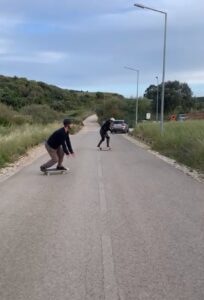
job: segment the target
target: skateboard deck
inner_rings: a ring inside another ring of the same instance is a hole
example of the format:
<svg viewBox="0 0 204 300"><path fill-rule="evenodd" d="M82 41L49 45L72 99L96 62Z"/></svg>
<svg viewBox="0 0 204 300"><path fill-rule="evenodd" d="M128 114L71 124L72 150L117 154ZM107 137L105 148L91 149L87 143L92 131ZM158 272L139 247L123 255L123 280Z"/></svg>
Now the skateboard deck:
<svg viewBox="0 0 204 300"><path fill-rule="evenodd" d="M64 170L59 170L55 168L52 168L48 169L42 172L45 173L43 174L50 176L48 175L55 174L66 174L69 170L70 169Z"/></svg>
<svg viewBox="0 0 204 300"><path fill-rule="evenodd" d="M99 150L102 151L111 151L113 149L109 148L104 148L100 147Z"/></svg>

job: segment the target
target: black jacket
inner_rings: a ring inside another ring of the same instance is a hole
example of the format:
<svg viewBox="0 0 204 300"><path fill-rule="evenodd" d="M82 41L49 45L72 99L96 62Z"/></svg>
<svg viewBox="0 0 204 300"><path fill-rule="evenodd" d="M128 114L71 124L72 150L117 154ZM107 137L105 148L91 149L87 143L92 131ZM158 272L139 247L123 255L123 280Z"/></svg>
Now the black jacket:
<svg viewBox="0 0 204 300"><path fill-rule="evenodd" d="M64 127L61 128L57 130L48 138L47 143L51 148L56 149L60 146L62 145L63 149L64 152L68 155L69 153L73 153L73 151L69 137L69 133L66 133Z"/></svg>
<svg viewBox="0 0 204 300"><path fill-rule="evenodd" d="M107 120L102 126L100 130L102 133L106 133L107 131L111 131L111 121L109 120Z"/></svg>

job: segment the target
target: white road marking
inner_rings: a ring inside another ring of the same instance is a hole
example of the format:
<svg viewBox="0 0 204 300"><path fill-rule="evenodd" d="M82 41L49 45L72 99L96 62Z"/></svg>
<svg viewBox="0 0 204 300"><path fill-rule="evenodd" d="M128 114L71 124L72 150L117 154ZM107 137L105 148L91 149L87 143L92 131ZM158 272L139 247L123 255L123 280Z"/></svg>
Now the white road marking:
<svg viewBox="0 0 204 300"><path fill-rule="evenodd" d="M112 248L111 239L109 235L108 236L108 231L106 219L107 209L107 204L104 185L103 180L102 166L101 164L100 153L98 153L98 172L99 190L100 206L101 220L105 220L105 225L106 229L105 230L106 234L102 234L102 239L101 237L102 243L103 264L104 276L104 288L105 300L117 300L119 299L117 286L115 278L114 266Z"/></svg>
<svg viewBox="0 0 204 300"><path fill-rule="evenodd" d="M102 178L102 169L100 160L97 162L99 162L98 167L98 175L101 180Z"/></svg>
<svg viewBox="0 0 204 300"><path fill-rule="evenodd" d="M99 191L100 203L100 207L101 215L103 216L105 216L103 215L107 213L107 209L106 200L104 186L102 181L99 181Z"/></svg>

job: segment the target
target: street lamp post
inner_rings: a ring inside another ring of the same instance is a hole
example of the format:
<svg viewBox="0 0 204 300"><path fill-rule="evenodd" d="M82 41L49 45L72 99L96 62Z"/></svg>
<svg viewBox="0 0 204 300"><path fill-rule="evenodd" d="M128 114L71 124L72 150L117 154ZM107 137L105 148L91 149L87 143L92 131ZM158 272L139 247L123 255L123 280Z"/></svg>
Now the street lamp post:
<svg viewBox="0 0 204 300"><path fill-rule="evenodd" d="M159 76L156 76L157 84L157 93L156 106L156 120L158 123L158 105L159 91L158 77Z"/></svg>
<svg viewBox="0 0 204 300"><path fill-rule="evenodd" d="M137 126L138 122L138 95L139 79L139 69L136 69L128 67L125 66L124 68L132 71L137 72L137 89L136 102L136 106L135 121L135 127Z"/></svg>
<svg viewBox="0 0 204 300"><path fill-rule="evenodd" d="M164 130L164 102L165 84L165 74L166 56L166 40L167 22L167 14L166 12L155 9L139 4L135 4L133 5L139 8L151 10L157 12L164 14L165 18L164 33L164 38L163 55L163 64L162 81L162 87L161 104L161 115L160 130L162 134Z"/></svg>

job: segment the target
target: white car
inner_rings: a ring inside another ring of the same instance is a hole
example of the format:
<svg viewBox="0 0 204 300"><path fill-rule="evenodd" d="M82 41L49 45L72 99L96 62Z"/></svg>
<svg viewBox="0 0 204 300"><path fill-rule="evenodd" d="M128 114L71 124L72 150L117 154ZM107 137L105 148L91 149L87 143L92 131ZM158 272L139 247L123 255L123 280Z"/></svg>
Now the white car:
<svg viewBox="0 0 204 300"><path fill-rule="evenodd" d="M111 127L111 132L114 133L127 133L129 130L128 124L124 121L126 120L116 120L114 121L113 122L113 123Z"/></svg>

